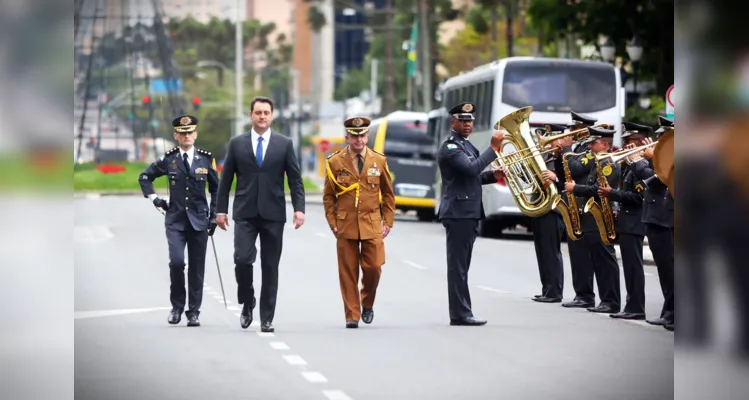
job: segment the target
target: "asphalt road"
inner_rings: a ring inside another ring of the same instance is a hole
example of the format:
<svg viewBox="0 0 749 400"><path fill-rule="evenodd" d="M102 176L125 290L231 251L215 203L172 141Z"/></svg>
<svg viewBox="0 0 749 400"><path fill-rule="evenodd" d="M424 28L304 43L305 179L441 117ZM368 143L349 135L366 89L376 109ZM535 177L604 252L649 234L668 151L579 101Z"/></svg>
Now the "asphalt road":
<svg viewBox="0 0 749 400"><path fill-rule="evenodd" d="M260 334L256 309L253 325L247 330L240 329L233 268L233 232L218 231L214 237L230 310L224 309L219 280L210 244L206 267L206 287L199 328L187 328L185 318L179 326L167 325L169 273L163 218L144 197L108 197L75 199L75 399L393 399L650 399L673 398L673 333L640 322L618 321L582 310L567 310L556 304L538 304L529 299L540 291L533 244L529 236L477 240L469 278L475 315L490 321L484 327L452 327L448 325L444 232L441 225L399 218L386 243L387 260L378 292L373 325L361 324L359 330L346 330L338 281L335 242L328 229L320 205L308 204L306 224L298 230L287 224L280 270L280 284L274 334ZM646 266L647 313L658 315L662 301L655 268ZM565 298L574 297L567 268ZM255 267L256 290L261 279L260 266Z"/></svg>

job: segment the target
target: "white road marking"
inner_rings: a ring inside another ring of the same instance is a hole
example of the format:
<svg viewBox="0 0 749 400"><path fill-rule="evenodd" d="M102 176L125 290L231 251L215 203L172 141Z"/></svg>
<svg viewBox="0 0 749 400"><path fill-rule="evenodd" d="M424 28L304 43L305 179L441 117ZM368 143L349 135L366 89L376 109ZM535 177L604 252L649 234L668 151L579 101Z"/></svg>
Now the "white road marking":
<svg viewBox="0 0 749 400"><path fill-rule="evenodd" d="M603 313L592 313L600 316L608 318L608 319L620 321L652 329L657 329L662 330L668 332L666 329L661 326L654 325L650 324L643 320L635 320L621 319L617 319L609 317L609 314Z"/></svg>
<svg viewBox="0 0 749 400"><path fill-rule="evenodd" d="M270 342L269 344L271 347L272 348L276 350L288 350L290 349L288 345L283 342Z"/></svg>
<svg viewBox="0 0 749 400"><path fill-rule="evenodd" d="M155 307L153 308L130 309L110 310L84 311L75 312L74 317L76 319L81 319L101 317L118 315L122 315L148 312L166 310L170 310L172 307Z"/></svg>
<svg viewBox="0 0 749 400"><path fill-rule="evenodd" d="M329 236L321 232L317 232L316 235L322 237L326 237Z"/></svg>
<svg viewBox="0 0 749 400"><path fill-rule="evenodd" d="M266 332L256 331L257 335L261 337L273 337L275 336L273 332Z"/></svg>
<svg viewBox="0 0 749 400"><path fill-rule="evenodd" d="M78 242L102 242L110 239L114 237L113 233L109 229L108 227L102 226L75 226L74 229L74 240Z"/></svg>
<svg viewBox="0 0 749 400"><path fill-rule="evenodd" d="M284 360L291 365L305 365L308 363L298 355L283 355Z"/></svg>
<svg viewBox="0 0 749 400"><path fill-rule="evenodd" d="M330 400L352 400L351 398L342 391L340 390L323 390L322 393Z"/></svg>
<svg viewBox="0 0 749 400"><path fill-rule="evenodd" d="M212 296L214 297L214 298L218 300L223 300L223 296L218 294L216 294Z"/></svg>
<svg viewBox="0 0 749 400"><path fill-rule="evenodd" d="M489 287L485 286L475 286L476 288L487 291L503 294L511 294L511 292L506 291Z"/></svg>
<svg viewBox="0 0 749 400"><path fill-rule="evenodd" d="M235 306L228 306L228 310L233 311L239 311L240 309L239 307ZM227 303L228 305L228 300Z"/></svg>
<svg viewBox="0 0 749 400"><path fill-rule="evenodd" d="M403 260L403 262L417 269L421 270L425 270L428 268L423 266L422 266L414 262L406 260Z"/></svg>
<svg viewBox="0 0 749 400"><path fill-rule="evenodd" d="M322 375L321 373L312 371L313 372L303 372L301 373L304 378L308 381L312 383L323 383L328 382L327 378Z"/></svg>

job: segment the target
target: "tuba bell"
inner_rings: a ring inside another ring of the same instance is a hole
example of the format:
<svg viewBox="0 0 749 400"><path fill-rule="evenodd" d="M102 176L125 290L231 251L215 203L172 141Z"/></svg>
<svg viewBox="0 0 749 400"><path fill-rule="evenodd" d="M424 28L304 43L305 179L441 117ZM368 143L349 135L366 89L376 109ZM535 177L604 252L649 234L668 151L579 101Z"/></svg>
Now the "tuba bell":
<svg viewBox="0 0 749 400"><path fill-rule="evenodd" d="M557 191L556 186L543 180L541 173L547 169L539 147L534 143L529 122L529 118L533 108L529 106L515 111L505 116L495 125L495 129L505 131L505 136L496 160L492 163L492 167L506 166L509 170L509 174L505 178L508 187L518 208L526 215L534 217L543 215L553 210L561 199ZM512 144L516 151L512 153L503 153L503 149L508 144Z"/></svg>

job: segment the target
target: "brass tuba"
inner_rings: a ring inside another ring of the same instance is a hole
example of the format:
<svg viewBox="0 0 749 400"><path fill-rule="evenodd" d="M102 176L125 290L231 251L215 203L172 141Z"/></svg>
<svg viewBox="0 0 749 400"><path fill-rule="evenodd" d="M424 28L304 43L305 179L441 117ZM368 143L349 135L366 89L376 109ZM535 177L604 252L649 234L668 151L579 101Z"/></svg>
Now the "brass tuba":
<svg viewBox="0 0 749 400"><path fill-rule="evenodd" d="M547 169L538 146L534 143L531 133L529 118L533 108L529 106L515 111L505 116L495 125L495 129L505 131L504 139L497 158L491 166L507 166L510 173L505 178L508 186L519 209L526 215L534 217L543 215L553 210L561 199L557 191L556 186L543 180L541 173ZM503 154L502 150L507 143L513 145L517 151L509 154Z"/></svg>

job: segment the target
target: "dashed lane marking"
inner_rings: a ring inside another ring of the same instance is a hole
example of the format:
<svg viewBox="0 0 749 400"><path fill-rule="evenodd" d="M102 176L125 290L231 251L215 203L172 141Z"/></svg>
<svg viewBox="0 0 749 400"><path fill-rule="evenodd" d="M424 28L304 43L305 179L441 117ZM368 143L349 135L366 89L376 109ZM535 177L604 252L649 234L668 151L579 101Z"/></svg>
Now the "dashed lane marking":
<svg viewBox="0 0 749 400"><path fill-rule="evenodd" d="M312 383L324 383L328 382L327 378L325 376L318 372L312 371L308 371L310 372L303 372L301 373L304 378L308 381Z"/></svg>
<svg viewBox="0 0 749 400"><path fill-rule="evenodd" d="M306 365L307 363L301 356L297 355L283 355L284 360L291 365Z"/></svg>
<svg viewBox="0 0 749 400"><path fill-rule="evenodd" d="M155 307L153 308L130 309L110 310L80 311L74 312L74 319L83 319L100 317L131 314L165 310L170 310L172 307Z"/></svg>
<svg viewBox="0 0 749 400"><path fill-rule="evenodd" d="M288 350L290 349L288 345L286 343L282 342L270 342L269 344L271 348L275 349L276 350Z"/></svg>
<svg viewBox="0 0 749 400"><path fill-rule="evenodd" d="M414 268L421 270L425 270L428 268L421 265L411 261L407 260L403 260L403 262L413 267Z"/></svg>
<svg viewBox="0 0 749 400"><path fill-rule="evenodd" d="M323 390L323 395L325 395L328 399L329 400L352 400L351 398L342 391L340 390Z"/></svg>
<svg viewBox="0 0 749 400"><path fill-rule="evenodd" d="M510 292L506 291L489 287L485 286L474 286L479 289L496 293L505 294L513 294Z"/></svg>
<svg viewBox="0 0 749 400"><path fill-rule="evenodd" d="M238 311L241 309L237 306L228 306L228 310L233 311ZM227 303L228 305L228 300Z"/></svg>
<svg viewBox="0 0 749 400"><path fill-rule="evenodd" d="M275 334L272 332L266 332L256 331L257 335L261 337L275 337Z"/></svg>

